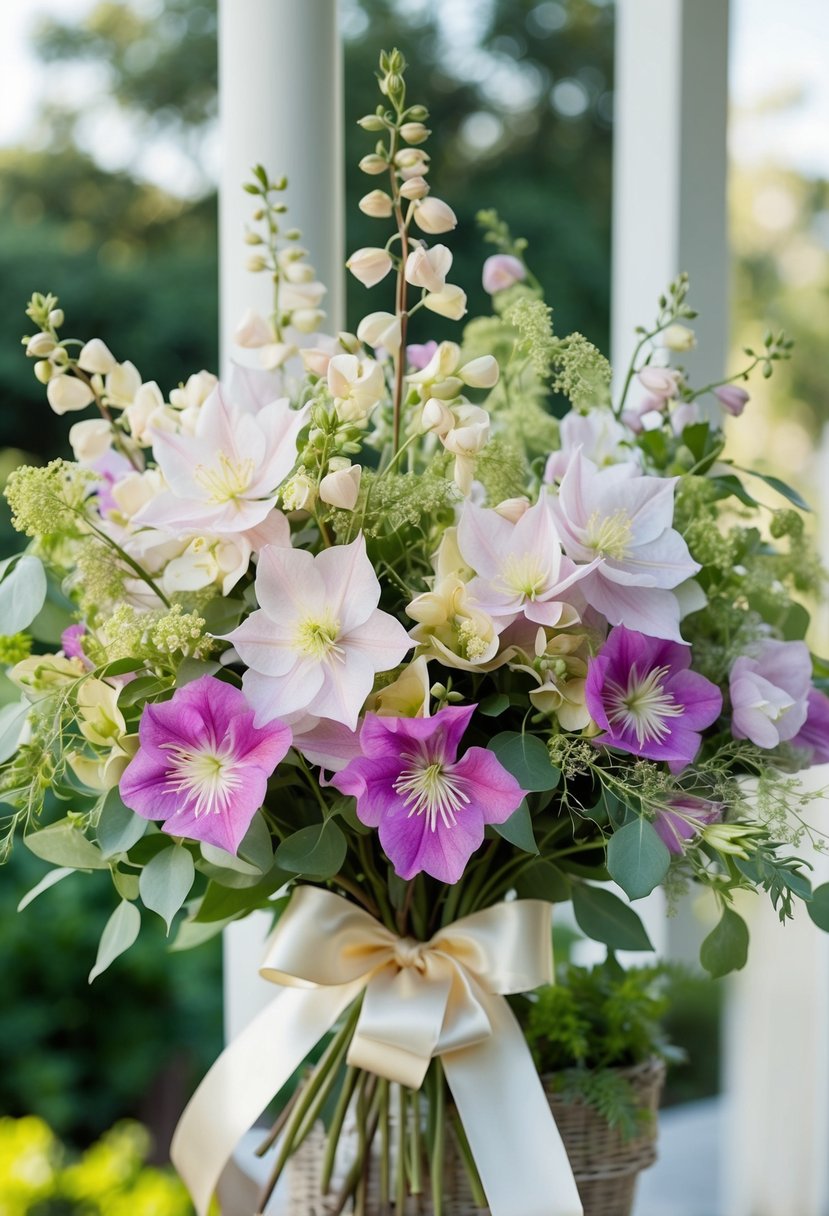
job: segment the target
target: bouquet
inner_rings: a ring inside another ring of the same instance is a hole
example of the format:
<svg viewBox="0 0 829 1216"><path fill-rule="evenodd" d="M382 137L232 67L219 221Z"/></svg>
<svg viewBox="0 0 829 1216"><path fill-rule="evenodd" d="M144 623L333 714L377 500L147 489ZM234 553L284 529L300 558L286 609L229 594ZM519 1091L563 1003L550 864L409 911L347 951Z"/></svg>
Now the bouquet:
<svg viewBox="0 0 829 1216"><path fill-rule="evenodd" d="M15 837L52 867L23 903L77 872L108 872L115 900L90 980L133 944L145 915L160 915L185 950L258 908L273 912L277 926L262 970L281 990L258 1035L230 1046L185 1114L173 1153L205 1211L223 1157L319 1040L327 1045L280 1115L279 1171L325 1112L331 1145L320 1187L329 1190L346 1112L355 1110L361 1137L332 1207L362 1203L375 1136L385 1197L429 1190L439 1213L447 1119L480 1203L526 1216L561 1164L524 1042L505 997L550 981L550 904L571 900L580 930L615 950L650 948L633 902L663 883L673 899L693 883L713 891L721 919L702 947L702 963L715 976L744 965L749 933L732 900L743 889L763 889L785 920L801 900L817 923L829 929L829 888L812 891L799 846L820 841L795 771L829 759L829 671L803 640L823 575L805 536L801 496L774 477L740 468L726 456L722 418L744 413L750 372L769 376L792 344L772 333L731 378L694 388L680 362L695 343L685 275L669 285L652 323L637 330L632 360L614 395L608 360L579 332L560 337L522 241L491 211L478 217L492 250L482 266L492 314L467 321L455 340L429 341L430 325L464 320L467 296L451 279L454 212L429 187L427 109L408 100L401 53L380 56L380 105L359 124L378 141L359 164L375 185L359 204L377 222L378 246L354 251L346 266L382 303L350 333L325 334L322 286L285 215L284 184L257 166L251 177L250 270L273 281L273 313L245 315L235 336L242 358L225 383L203 370L167 393L97 339L69 339L57 298L34 294L25 346L52 410L77 416L68 433L75 459L15 470L4 492L27 548L0 566L4 661L18 697L0 712L2 854ZM565 1178L560 1212L578 1210Z"/></svg>

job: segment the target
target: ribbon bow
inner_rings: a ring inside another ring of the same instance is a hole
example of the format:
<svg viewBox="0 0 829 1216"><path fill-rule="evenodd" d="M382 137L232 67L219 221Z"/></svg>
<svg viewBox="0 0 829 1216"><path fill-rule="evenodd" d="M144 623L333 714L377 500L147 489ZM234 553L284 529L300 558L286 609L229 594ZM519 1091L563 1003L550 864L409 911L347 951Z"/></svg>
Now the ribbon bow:
<svg viewBox="0 0 829 1216"><path fill-rule="evenodd" d="M551 905L539 900L517 900L499 904L447 925L425 943L397 936L363 910L332 892L306 885L297 889L268 943L260 974L283 989L224 1051L197 1090L181 1117L171 1148L172 1160L191 1192L199 1216L206 1216L213 1191L237 1142L321 1038L364 990L364 997L347 1062L413 1089L420 1087L432 1057L440 1056L493 1216L582 1216L582 1207L565 1150L519 1025L503 996L532 989L553 979L549 944Z"/></svg>

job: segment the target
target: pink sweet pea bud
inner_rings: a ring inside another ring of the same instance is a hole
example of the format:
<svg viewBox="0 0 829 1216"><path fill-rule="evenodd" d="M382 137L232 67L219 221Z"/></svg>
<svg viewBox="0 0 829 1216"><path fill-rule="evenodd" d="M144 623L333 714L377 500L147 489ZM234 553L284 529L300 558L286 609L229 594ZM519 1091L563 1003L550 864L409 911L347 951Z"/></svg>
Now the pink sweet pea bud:
<svg viewBox="0 0 829 1216"><path fill-rule="evenodd" d="M749 399L749 393L744 389L735 385L722 385L714 390L714 394L728 413L733 416L741 416Z"/></svg>
<svg viewBox="0 0 829 1216"><path fill-rule="evenodd" d="M507 289L517 283L525 280L527 272L523 263L516 256L505 254L495 254L485 260L482 272L482 281L484 290L491 294Z"/></svg>

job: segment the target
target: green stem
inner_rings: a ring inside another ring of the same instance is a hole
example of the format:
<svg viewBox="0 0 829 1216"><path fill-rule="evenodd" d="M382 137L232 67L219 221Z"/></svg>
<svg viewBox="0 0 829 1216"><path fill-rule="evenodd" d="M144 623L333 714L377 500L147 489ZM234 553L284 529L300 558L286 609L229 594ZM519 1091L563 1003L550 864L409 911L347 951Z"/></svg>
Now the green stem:
<svg viewBox="0 0 829 1216"><path fill-rule="evenodd" d="M385 1078L381 1078L379 1085L380 1117L380 1134L381 1140L379 1184L381 1216L387 1216L390 1196L390 1133L389 1098L390 1082Z"/></svg>
<svg viewBox="0 0 829 1216"><path fill-rule="evenodd" d="M356 1067L348 1066L329 1130L321 1177L321 1192L325 1195L329 1193L332 1174L335 1162L336 1152L344 1120L358 1081L362 1075Z"/></svg>
<svg viewBox="0 0 829 1216"><path fill-rule="evenodd" d="M430 1156L430 1169L433 1216L444 1216L443 1195L444 1154L446 1129L445 1090L443 1069L437 1057L433 1062L434 1082L433 1127L433 1135Z"/></svg>
<svg viewBox="0 0 829 1216"><path fill-rule="evenodd" d="M395 1201L397 1211L402 1213L405 1209L407 1187L406 1186L406 1161L407 1115L406 1093L403 1086L398 1086L398 1119L397 1142L396 1181L396 1196Z"/></svg>
<svg viewBox="0 0 829 1216"><path fill-rule="evenodd" d="M421 1195L423 1190L422 1177L422 1132L420 1094L416 1091L411 1091L411 1099L413 1110L410 1174L410 1187L412 1194L417 1196Z"/></svg>

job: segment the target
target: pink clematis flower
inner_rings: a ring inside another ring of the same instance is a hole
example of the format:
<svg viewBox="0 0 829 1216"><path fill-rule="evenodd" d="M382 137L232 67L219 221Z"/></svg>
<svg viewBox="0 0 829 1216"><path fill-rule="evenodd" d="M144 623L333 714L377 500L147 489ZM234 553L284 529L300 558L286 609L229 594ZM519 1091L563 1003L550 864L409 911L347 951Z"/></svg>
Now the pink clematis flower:
<svg viewBox="0 0 829 1216"><path fill-rule="evenodd" d="M291 728L277 721L260 728L254 726L254 712L239 689L208 675L177 690L170 701L145 706L139 726L140 748L120 779L120 792L124 803L143 818L163 821L163 830L169 834L204 841L235 854L266 792L268 778L291 746Z"/></svg>
<svg viewBox="0 0 829 1216"><path fill-rule="evenodd" d="M686 542L672 526L675 479L642 475L637 467L630 463L599 469L577 449L562 479L558 496L552 506L566 555L578 562L592 562L598 557L604 560L578 584L583 597L613 625L621 625L660 638L683 642L679 632L680 606L673 589L699 571L700 567L691 557Z"/></svg>
<svg viewBox="0 0 829 1216"><path fill-rule="evenodd" d="M621 626L612 629L603 647L589 665L585 689L586 704L594 720L603 733L596 741L645 758L667 762L672 771L679 771L696 757L701 741L700 732L713 724L722 710L722 696L719 689L703 676L690 670L691 651L683 645L647 636Z"/></svg>
<svg viewBox="0 0 829 1216"><path fill-rule="evenodd" d="M545 482L552 483L560 479L566 471L576 449L581 447L583 454L599 467L638 459L638 449L631 447L630 428L617 420L608 408L594 408L583 414L572 409L561 421L559 428L560 450L552 453L547 461L544 477Z"/></svg>
<svg viewBox="0 0 829 1216"><path fill-rule="evenodd" d="M349 545L330 547L315 557L303 550L267 546L262 550L257 568L256 593L260 607L228 636L248 670L243 677L243 689L257 713L257 724L300 712L342 723L353 730L377 673L397 667L413 644L402 625L391 615L378 609L380 586L366 552L364 537L360 536Z"/></svg>
<svg viewBox="0 0 829 1216"><path fill-rule="evenodd" d="M538 502L523 513L516 523L512 523L495 510L482 508L470 502L465 503L460 519L457 537L461 557L478 575L468 585L468 592L480 609L491 616L500 632L521 616L539 625L564 627L578 621L578 613L562 600L565 591L585 577L602 560L596 557L590 565L578 567L562 553L561 541L553 518L550 497L544 492Z"/></svg>
<svg viewBox="0 0 829 1216"><path fill-rule="evenodd" d="M807 719L798 732L790 741L793 746L805 752L807 766L829 763L829 697L818 689L812 688L807 697Z"/></svg>
<svg viewBox="0 0 829 1216"><path fill-rule="evenodd" d="M472 747L458 760L458 746L476 706L446 707L430 718L394 718L367 714L359 736L362 755L331 779L338 791L356 796L358 818L368 826L379 828L379 840L400 878L408 880L422 871L445 883L455 884L461 877L470 857L483 843L485 824L505 822L519 807L525 792L488 749Z"/></svg>
<svg viewBox="0 0 829 1216"><path fill-rule="evenodd" d="M754 649L752 654L739 657L732 666L729 677L732 706L732 734L739 739L748 738L760 748L775 748L779 743L793 740L807 721L809 695L811 688L812 663L808 647L801 641L784 642L767 639Z"/></svg>
<svg viewBox="0 0 829 1216"><path fill-rule="evenodd" d="M653 826L656 832L671 853L675 855L683 854L688 843L698 835L703 828L722 819L724 805L691 795L682 794L670 797L666 801L665 806L658 811Z"/></svg>
<svg viewBox="0 0 829 1216"><path fill-rule="evenodd" d="M297 456L296 440L308 418L308 407L293 411L287 398L272 401L256 412L230 397L227 390L218 384L200 409L193 435L155 432L152 450L169 489L145 505L135 517L135 524L169 530L177 534L187 532L240 533L259 526L274 508L276 492L293 467Z"/></svg>

